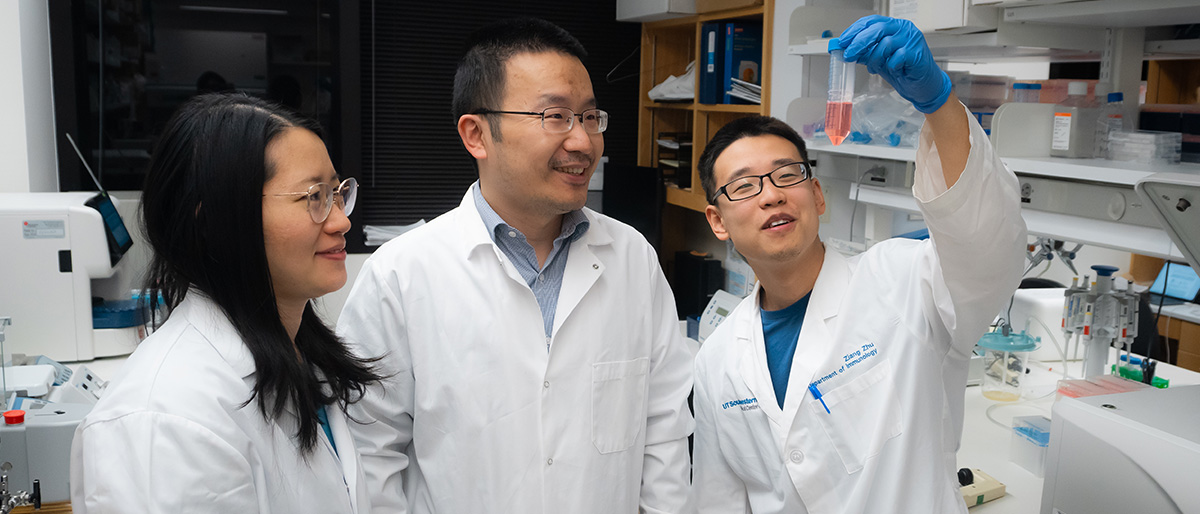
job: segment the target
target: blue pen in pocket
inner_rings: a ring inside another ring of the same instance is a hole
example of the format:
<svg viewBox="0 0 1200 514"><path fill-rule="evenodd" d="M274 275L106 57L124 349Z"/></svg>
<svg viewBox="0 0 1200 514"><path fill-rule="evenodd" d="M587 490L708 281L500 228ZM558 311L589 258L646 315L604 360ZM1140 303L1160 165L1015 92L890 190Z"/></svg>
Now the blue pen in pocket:
<svg viewBox="0 0 1200 514"><path fill-rule="evenodd" d="M811 393L815 399L819 400L827 412L827 414L831 414L830 410L823 400L822 395L817 388L816 384L810 384L808 388Z"/></svg>

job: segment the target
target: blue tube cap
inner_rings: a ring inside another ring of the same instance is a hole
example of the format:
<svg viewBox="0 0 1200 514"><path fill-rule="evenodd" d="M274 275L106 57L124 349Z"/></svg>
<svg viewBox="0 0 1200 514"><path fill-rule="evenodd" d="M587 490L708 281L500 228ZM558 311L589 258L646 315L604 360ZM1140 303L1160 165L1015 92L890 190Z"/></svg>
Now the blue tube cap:
<svg viewBox="0 0 1200 514"><path fill-rule="evenodd" d="M827 51L832 52L836 50L844 50L840 45L840 38L833 38L828 41Z"/></svg>
<svg viewBox="0 0 1200 514"><path fill-rule="evenodd" d="M1114 266L1106 265L1094 265L1090 268L1096 272L1097 276L1101 276L1106 277L1111 276L1120 269Z"/></svg>

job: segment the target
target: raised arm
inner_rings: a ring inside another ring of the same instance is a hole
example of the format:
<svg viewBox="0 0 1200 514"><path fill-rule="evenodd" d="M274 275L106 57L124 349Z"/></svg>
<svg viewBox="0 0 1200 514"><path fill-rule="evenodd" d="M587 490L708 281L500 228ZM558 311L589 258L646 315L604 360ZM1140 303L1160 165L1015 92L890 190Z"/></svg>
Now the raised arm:
<svg viewBox="0 0 1200 514"><path fill-rule="evenodd" d="M963 107L951 90L951 83L946 73L938 67L920 30L908 20L873 15L859 19L842 33L839 39L846 61L865 64L870 72L880 75L903 97L911 102L917 110L925 114L927 124L931 130L947 188L952 187L963 172L970 149L968 120L962 115Z"/></svg>

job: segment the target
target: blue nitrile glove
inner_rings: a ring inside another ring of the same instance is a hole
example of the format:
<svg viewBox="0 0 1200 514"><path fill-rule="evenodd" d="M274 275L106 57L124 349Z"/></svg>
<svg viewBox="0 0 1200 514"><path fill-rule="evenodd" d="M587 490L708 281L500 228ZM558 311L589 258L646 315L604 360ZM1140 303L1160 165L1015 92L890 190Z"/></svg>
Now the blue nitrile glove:
<svg viewBox="0 0 1200 514"><path fill-rule="evenodd" d="M911 102L918 111L927 114L934 112L947 101L952 88L949 78L934 61L930 50L921 32L911 21L874 15L859 19L843 32L839 38L845 61L865 64L870 72L880 75L903 97Z"/></svg>

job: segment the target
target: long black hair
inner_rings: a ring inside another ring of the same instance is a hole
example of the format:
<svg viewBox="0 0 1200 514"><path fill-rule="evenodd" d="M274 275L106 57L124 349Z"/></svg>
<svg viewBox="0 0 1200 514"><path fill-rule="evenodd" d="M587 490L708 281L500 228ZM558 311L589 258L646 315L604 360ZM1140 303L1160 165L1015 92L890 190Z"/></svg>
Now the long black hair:
<svg viewBox="0 0 1200 514"><path fill-rule="evenodd" d="M154 152L141 198L141 222L153 253L146 281L147 300L161 295L170 313L192 289L209 298L225 313L253 356L256 374L253 392L246 404L258 397L261 414L268 419L278 419L288 404L294 405L299 422L296 436L304 453L311 452L318 439L317 409L335 403L344 410L346 405L361 398L367 386L381 379L371 360L356 358L345 345L317 316L310 301L305 307L294 345L281 321L270 276L263 235L262 204L263 186L274 172L266 157L267 145L286 129L299 128L321 135L318 126L274 104L241 94L206 94L187 101L169 120Z"/></svg>

